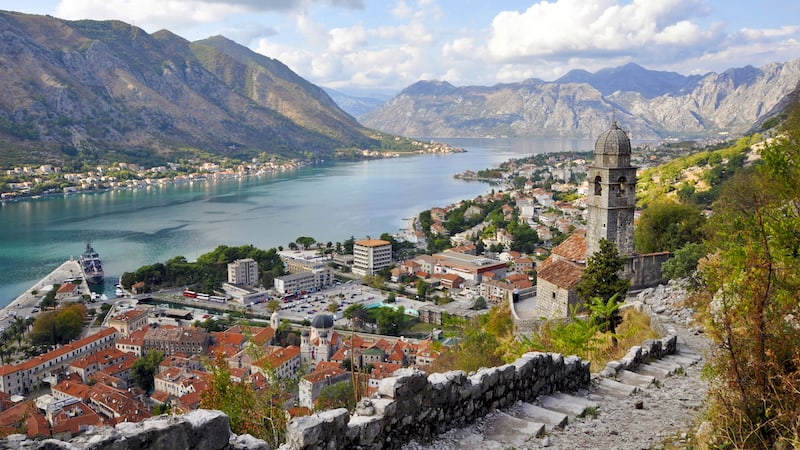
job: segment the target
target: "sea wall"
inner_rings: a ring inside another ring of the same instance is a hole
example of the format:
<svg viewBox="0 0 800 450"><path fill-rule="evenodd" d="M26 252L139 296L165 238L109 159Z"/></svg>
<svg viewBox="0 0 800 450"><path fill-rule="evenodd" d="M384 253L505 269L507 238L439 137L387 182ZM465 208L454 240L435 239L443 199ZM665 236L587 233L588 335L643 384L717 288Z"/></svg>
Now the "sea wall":
<svg viewBox="0 0 800 450"><path fill-rule="evenodd" d="M457 371L427 375L416 369L401 369L393 377L382 380L376 395L360 401L352 417L345 408L294 419L287 429L287 442L282 448L288 450L344 449L357 448L368 450L397 449L411 440L426 441L450 429L464 426L493 411L508 407L518 401L533 401L540 395L557 391L568 392L588 388L590 381L589 363L575 356L565 357L559 354L545 353L527 353L511 364L480 370L472 375Z"/></svg>

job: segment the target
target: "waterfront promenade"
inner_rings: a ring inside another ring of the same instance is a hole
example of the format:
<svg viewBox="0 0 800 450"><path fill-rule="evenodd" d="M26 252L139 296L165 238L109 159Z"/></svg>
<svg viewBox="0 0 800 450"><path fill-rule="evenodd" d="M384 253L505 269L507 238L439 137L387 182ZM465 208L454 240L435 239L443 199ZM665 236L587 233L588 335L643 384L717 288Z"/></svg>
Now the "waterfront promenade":
<svg viewBox="0 0 800 450"><path fill-rule="evenodd" d="M33 314L32 310L38 303L43 295L56 284L63 284L64 280L74 277L82 277L80 266L77 260L71 259L66 261L32 286L20 295L8 305L4 307L0 311L0 316L4 326L6 321L16 315L23 317ZM81 292L86 293L90 292L88 285L84 279L81 284Z"/></svg>

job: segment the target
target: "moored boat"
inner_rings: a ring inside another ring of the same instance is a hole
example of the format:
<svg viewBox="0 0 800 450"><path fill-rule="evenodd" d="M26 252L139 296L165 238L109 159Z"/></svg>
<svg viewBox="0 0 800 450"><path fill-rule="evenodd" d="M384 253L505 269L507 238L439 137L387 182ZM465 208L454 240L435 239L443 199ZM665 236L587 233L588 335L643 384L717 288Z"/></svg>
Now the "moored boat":
<svg viewBox="0 0 800 450"><path fill-rule="evenodd" d="M93 284L98 284L102 282L104 278L104 273L101 260L97 252L93 248L90 241L87 241L85 250L79 260L82 271L87 282Z"/></svg>

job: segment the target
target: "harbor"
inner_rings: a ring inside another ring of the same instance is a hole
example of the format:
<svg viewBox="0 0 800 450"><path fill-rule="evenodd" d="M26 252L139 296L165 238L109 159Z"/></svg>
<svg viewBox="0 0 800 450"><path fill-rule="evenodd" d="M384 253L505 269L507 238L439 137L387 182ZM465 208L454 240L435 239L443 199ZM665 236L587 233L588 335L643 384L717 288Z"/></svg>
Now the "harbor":
<svg viewBox="0 0 800 450"><path fill-rule="evenodd" d="M90 289L86 281L84 280L79 262L73 259L69 259L63 263L24 292L15 299L8 305L3 307L0 311L0 327L5 327L17 317L25 317L35 315L38 311L38 305L42 297L57 284L62 284L68 280L81 280L79 291L84 294L90 294Z"/></svg>

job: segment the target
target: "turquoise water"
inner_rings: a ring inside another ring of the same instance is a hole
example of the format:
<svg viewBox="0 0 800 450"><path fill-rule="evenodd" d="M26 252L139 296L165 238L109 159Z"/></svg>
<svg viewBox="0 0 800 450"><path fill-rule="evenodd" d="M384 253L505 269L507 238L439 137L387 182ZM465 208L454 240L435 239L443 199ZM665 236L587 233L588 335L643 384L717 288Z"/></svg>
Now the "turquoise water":
<svg viewBox="0 0 800 450"><path fill-rule="evenodd" d="M450 139L444 141L468 149L467 153L444 155L424 155L359 162L322 164L279 175L121 191L49 197L23 202L0 204L0 306L5 305L71 256L78 257L88 238L103 260L107 280L106 291L113 293L113 284L123 272L181 255L191 260L221 244L230 245L252 244L265 249L287 244L299 236L310 236L321 242L332 242L396 232L404 224L403 220L433 206L442 206L489 192L486 184L456 180L451 176L469 169L474 171L495 166L510 158L551 151L587 150L591 148L591 141L568 139L492 140Z"/></svg>

